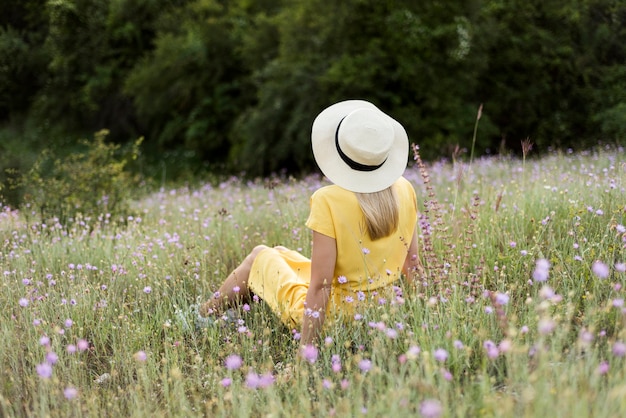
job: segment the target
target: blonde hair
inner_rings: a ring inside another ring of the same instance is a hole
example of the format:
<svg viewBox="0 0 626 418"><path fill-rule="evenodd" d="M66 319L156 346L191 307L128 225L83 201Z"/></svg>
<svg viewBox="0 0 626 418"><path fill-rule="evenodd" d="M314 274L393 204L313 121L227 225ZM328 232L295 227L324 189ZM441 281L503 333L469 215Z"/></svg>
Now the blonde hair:
<svg viewBox="0 0 626 418"><path fill-rule="evenodd" d="M359 204L364 215L366 228L371 240L375 240L389 236L398 229L399 219L399 208L395 192L391 186L381 191L372 193L355 193Z"/></svg>

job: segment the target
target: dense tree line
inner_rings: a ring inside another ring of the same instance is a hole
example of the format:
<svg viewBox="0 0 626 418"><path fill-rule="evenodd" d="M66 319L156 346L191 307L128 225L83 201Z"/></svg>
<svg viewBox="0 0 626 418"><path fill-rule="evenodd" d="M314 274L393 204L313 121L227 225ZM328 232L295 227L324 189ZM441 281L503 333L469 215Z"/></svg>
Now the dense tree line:
<svg viewBox="0 0 626 418"><path fill-rule="evenodd" d="M602 141L616 142L626 138L626 4L621 0L464 0L436 1L398 0L48 0L23 0L0 3L0 120L4 134L0 135L0 166L19 165L19 154L11 144L27 131L34 132L31 146L71 145L72 141L106 127L112 139L123 143L144 135L144 153L148 160L190 169L231 170L262 174L284 169L294 173L312 169L309 136L311 123L316 114L329 103L348 98L367 98L401 121L426 158L448 156L455 146L469 147L479 104L484 106L475 147L478 153L517 149L526 137L543 150L549 146L581 148Z"/></svg>

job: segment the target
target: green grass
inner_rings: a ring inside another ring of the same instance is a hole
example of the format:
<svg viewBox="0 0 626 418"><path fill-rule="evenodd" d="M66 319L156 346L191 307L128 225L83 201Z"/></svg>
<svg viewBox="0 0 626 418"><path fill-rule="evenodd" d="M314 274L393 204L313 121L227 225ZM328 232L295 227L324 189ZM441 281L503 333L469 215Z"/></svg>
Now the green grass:
<svg viewBox="0 0 626 418"><path fill-rule="evenodd" d="M0 416L154 416L396 416L427 415L426 401L441 406L440 416L609 417L626 415L626 371L619 344L626 342L624 300L626 172L623 149L574 154L554 154L541 159L488 159L472 161L471 171L460 162L427 166L431 182L425 183L416 166L406 172L416 188L421 209L427 208L431 234L422 235L422 258L427 267L416 289L401 285L402 298L374 302L359 318L329 330L314 364L303 360L293 331L285 328L263 303L251 303L249 311L240 310L240 324L226 324L197 333L185 332L175 318L174 312L212 294L226 274L257 244L282 245L310 254L310 235L304 226L310 194L323 183L317 178L243 183L235 177L219 185L161 190L133 203L135 216L122 220L104 217L107 221L76 219L63 226L50 219L42 222L3 206L0 216L0 336ZM532 280L537 259L550 260L549 278L544 284ZM50 378L41 378L36 369L52 353L57 354ZM232 353L242 357L243 366L230 371L223 362ZM609 267L609 276L601 279L591 268L597 260ZM81 339L90 343L85 351L67 352ZM74 399L65 398L67 388L77 389ZM439 349L449 354L442 362Z"/></svg>

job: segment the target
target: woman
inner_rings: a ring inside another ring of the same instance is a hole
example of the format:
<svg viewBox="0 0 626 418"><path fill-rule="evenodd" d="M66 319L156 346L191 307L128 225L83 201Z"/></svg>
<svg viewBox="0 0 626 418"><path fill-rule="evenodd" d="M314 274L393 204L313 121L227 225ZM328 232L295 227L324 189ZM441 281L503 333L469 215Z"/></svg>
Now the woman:
<svg viewBox="0 0 626 418"><path fill-rule="evenodd" d="M333 184L319 189L310 198L311 211L306 224L312 231L312 256L310 260L297 252L281 247L257 246L227 278L213 298L201 306L199 315L204 316L221 312L231 304L247 299L252 292L265 301L288 327L301 327L301 341L303 345L316 343L323 327L333 320L352 315L359 306L390 293L403 272L411 280L411 273L418 265L416 228L417 206L414 188L402 175L406 166L409 148L406 132L401 125L369 102L358 100L338 102L322 111L314 121L311 134L314 157L320 169Z"/></svg>

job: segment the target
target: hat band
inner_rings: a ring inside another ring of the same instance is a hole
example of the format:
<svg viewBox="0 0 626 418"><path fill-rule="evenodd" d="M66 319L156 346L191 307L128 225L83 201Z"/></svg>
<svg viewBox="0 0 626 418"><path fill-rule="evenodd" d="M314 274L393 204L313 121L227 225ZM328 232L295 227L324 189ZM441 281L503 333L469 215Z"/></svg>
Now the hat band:
<svg viewBox="0 0 626 418"><path fill-rule="evenodd" d="M381 167L387 161L387 157L381 164L375 165L365 165L355 161L345 154L340 147L338 135L341 124L346 117L342 118L337 127L335 135L335 143L338 153L341 158L348 166L354 170L359 171L370 172L375 170Z"/></svg>

